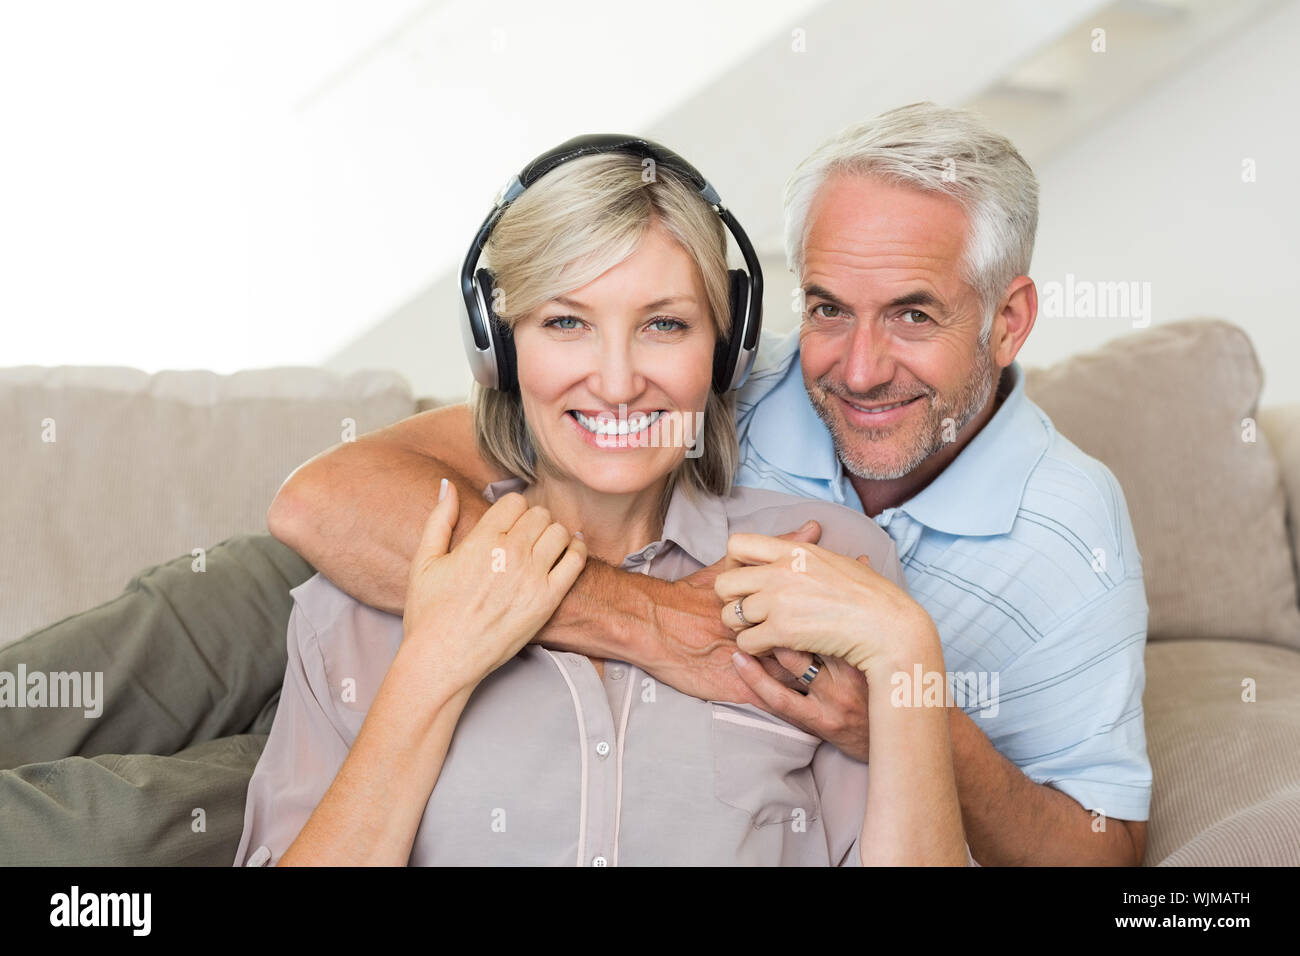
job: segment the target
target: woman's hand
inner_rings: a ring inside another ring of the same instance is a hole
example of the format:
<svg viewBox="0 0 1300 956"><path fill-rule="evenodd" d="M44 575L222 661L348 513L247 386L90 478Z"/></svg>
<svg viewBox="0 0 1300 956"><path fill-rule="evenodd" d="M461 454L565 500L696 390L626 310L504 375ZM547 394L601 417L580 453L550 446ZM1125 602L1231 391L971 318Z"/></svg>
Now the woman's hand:
<svg viewBox="0 0 1300 956"><path fill-rule="evenodd" d="M765 535L740 533L730 536L727 555L731 567L718 575L714 590L723 601L722 618L736 632L739 649L761 657L780 647L842 658L867 675L877 663L893 667L893 661L919 647L939 647L937 629L925 609L905 592L871 568L865 555L854 560L813 544L795 544ZM736 612L737 600L742 602L743 622Z"/></svg>
<svg viewBox="0 0 1300 956"><path fill-rule="evenodd" d="M905 591L873 570L864 555L854 560L811 544L795 545L762 535L736 534L728 541L728 560L745 565L719 573L714 587L724 602L723 620L738 631L737 646L754 656L777 652L784 666L793 670L805 663L780 647L842 659L857 668L866 680L856 686L839 670L821 692L860 692L865 708L834 706L824 710L817 699L797 704L769 685L776 712L792 713L806 728L831 729L831 736L843 737L849 754L872 762L859 849L860 861L866 865L965 865L967 857L947 706L896 706L887 688L893 674L918 666L927 673L944 671L943 649L933 619ZM837 715L859 713L860 740L840 727ZM750 686L764 683L752 662L737 663L747 669ZM743 621L735 612L736 601L742 600ZM820 674L813 680L813 689L825 678Z"/></svg>
<svg viewBox="0 0 1300 956"><path fill-rule="evenodd" d="M426 524L422 540L411 565L404 614L404 648L410 643L431 656L431 665L470 688L518 653L547 621L583 569L588 551L584 542L552 519L545 508L528 506L524 496L511 492L495 502L454 550L447 550L459 511L456 485L445 481L441 497Z"/></svg>

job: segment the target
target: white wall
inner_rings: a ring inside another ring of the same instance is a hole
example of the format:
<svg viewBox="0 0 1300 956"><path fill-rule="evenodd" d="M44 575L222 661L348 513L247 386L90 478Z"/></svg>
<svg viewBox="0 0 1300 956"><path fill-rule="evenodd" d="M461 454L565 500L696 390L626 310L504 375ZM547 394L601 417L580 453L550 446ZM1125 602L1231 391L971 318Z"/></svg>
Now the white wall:
<svg viewBox="0 0 1300 956"><path fill-rule="evenodd" d="M1300 3L1291 2L1277 9L1093 129L1083 130L1074 144L1036 168L1041 184L1040 227L1031 276L1040 284L1065 281L1066 273L1092 281L1150 282L1153 325L1183 318L1213 316L1236 322L1250 334L1266 372L1263 405L1300 400L1300 120ZM1024 365L1043 365L1133 331L1132 320L1041 316L1019 357ZM1257 182L1242 182L1243 159L1256 161Z"/></svg>
<svg viewBox="0 0 1300 956"><path fill-rule="evenodd" d="M144 368L207 367L223 373L270 363L399 368L421 393L455 398L469 381L455 330L453 268L492 191L520 159L578 129L620 127L646 132L680 149L713 179L765 255L769 328L789 327L791 279L777 253L780 185L797 160L840 125L912 99L964 102L1101 5L1096 0L933 0L925 5L878 0L674 1L667 10L700 9L689 31L637 8L581 17L582 29L551 21L526 0L373 0L280 0L63 2L0 5L0 131L6 138L0 177L0 364L120 364ZM1294 118L1300 86L1300 0L1291 0L1091 129L1038 168L1044 195L1034 278L1151 282L1155 323L1210 313L1240 323L1253 336L1269 374L1265 401L1300 400L1300 377L1286 379L1300 350L1296 324L1300 133ZM1127 320L1043 318L1021 356L1040 365L1132 330ZM551 66L546 52L575 48L600 55ZM487 122L494 135L463 136L469 118ZM570 13L606 8L596 0L566 0ZM1258 182L1241 182L1242 158L1257 162ZM795 30L806 33L805 50L794 52Z"/></svg>
<svg viewBox="0 0 1300 956"><path fill-rule="evenodd" d="M144 369L203 367L222 373L265 365L317 365L410 301L455 265L496 191L526 158L582 130L643 130L823 0L663 0L652 7L590 0L363 0L52 0L0 4L0 317L0 364L128 365ZM409 338L375 354L371 364L404 370L415 347ZM418 342L428 355L444 344Z"/></svg>
<svg viewBox="0 0 1300 956"><path fill-rule="evenodd" d="M889 0L823 0L819 3L753 5L754 11L778 9L783 13L753 51L737 56L708 83L701 83L685 101L664 103L661 115L641 122L623 99L611 113L585 107L570 117L570 130L616 126L653 137L688 157L713 183L765 258L767 320L773 329L789 325L792 280L779 256L782 185L795 165L818 143L846 125L898 105L927 98L946 103L963 103L1096 7L1099 0L1058 0L1050 5L1033 0L931 0L924 4L899 4ZM419 394L460 401L469 385L469 372L459 346L457 292L452 274L465 247L503 177L497 176L488 188L464 178L455 179L459 200L469 200L471 213L439 219L428 235L429 271L425 285L392 312L331 354L324 364L341 372L378 365L401 370ZM518 165L531 155L519 141L509 145ZM682 45L675 40L663 49L678 64ZM570 98L570 91L561 85L548 88L548 97ZM730 36L719 36L717 49L737 53ZM901 39L925 37L924 50ZM441 169L442 159L433 158L431 169Z"/></svg>

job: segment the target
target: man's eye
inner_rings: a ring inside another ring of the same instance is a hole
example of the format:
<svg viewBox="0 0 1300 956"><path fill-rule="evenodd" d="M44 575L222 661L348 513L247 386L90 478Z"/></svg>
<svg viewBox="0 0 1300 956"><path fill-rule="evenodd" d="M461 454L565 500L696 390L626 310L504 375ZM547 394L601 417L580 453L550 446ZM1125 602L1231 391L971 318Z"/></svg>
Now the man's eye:
<svg viewBox="0 0 1300 956"><path fill-rule="evenodd" d="M581 321L575 317L571 316L559 316L548 320L542 324L545 327L554 327L563 330L574 330L580 327Z"/></svg>
<svg viewBox="0 0 1300 956"><path fill-rule="evenodd" d="M686 323L680 320L671 318L660 317L652 320L650 324L657 332L671 332L686 328Z"/></svg>
<svg viewBox="0 0 1300 956"><path fill-rule="evenodd" d="M913 316L919 317L918 321L910 321L906 324L922 324L932 320L927 314L919 310L906 310L902 315L906 318Z"/></svg>
<svg viewBox="0 0 1300 956"><path fill-rule="evenodd" d="M827 303L823 303L814 307L813 314L821 317L830 318L834 318L839 316L840 310L837 306ZM823 312L819 310L831 310L827 312Z"/></svg>

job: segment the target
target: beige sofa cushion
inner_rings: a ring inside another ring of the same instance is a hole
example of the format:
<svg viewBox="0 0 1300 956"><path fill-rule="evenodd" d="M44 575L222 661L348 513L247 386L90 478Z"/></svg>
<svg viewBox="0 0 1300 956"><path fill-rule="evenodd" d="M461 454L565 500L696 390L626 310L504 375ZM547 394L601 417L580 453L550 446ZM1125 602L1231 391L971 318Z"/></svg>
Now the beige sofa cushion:
<svg viewBox="0 0 1300 956"><path fill-rule="evenodd" d="M241 532L265 532L265 513L282 481L302 462L344 439L347 418L357 436L411 414L416 404L406 380L392 371L358 372L346 377L314 368L272 368L221 375L205 371L166 371L151 375L128 367L23 367L0 368L0 454L7 486L0 502L0 595L0 647L31 630L114 598L138 570L212 545Z"/></svg>
<svg viewBox="0 0 1300 956"><path fill-rule="evenodd" d="M1288 502L1288 524L1297 580L1300 581L1300 403L1260 409L1259 422L1267 435L1280 465Z"/></svg>
<svg viewBox="0 0 1300 956"><path fill-rule="evenodd" d="M1147 645L1146 657L1147 682L1143 702L1153 781L1146 861L1147 865L1300 865L1300 653L1285 648L1232 641L1169 641ZM1242 700L1250 680L1254 702Z"/></svg>
<svg viewBox="0 0 1300 956"><path fill-rule="evenodd" d="M1255 418L1263 374L1247 335L1233 324L1215 320L1193 320L1160 326L1113 341L1092 352L1075 356L1047 369L1026 369L1026 393L1049 414L1058 430L1113 471L1125 492L1141 556L1150 611L1149 638L1256 639L1300 648L1300 615L1281 475L1266 435L1257 427L1253 441L1243 440L1243 420Z"/></svg>

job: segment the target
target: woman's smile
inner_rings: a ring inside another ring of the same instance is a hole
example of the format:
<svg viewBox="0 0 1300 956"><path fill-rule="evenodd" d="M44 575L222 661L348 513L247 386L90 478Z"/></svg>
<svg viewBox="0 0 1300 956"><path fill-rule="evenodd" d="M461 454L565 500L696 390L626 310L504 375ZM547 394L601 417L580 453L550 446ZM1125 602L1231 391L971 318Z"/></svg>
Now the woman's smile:
<svg viewBox="0 0 1300 956"><path fill-rule="evenodd" d="M648 412L640 410L628 414L624 408L617 412L604 411L596 413L570 409L566 414L575 422L579 435L587 442L603 449L657 446L658 431L651 432L653 427L668 410L656 409Z"/></svg>

